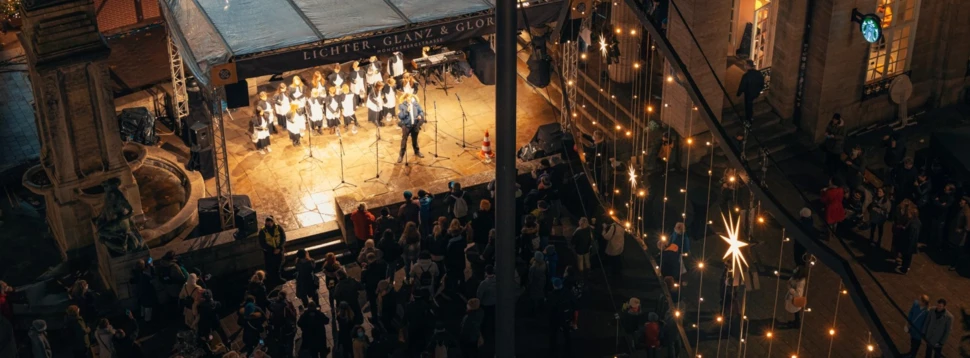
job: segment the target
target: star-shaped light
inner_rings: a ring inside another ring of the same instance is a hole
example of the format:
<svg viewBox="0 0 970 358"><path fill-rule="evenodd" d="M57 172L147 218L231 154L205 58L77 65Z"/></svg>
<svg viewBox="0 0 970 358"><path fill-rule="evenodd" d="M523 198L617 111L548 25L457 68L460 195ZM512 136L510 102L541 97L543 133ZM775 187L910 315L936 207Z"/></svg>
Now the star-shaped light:
<svg viewBox="0 0 970 358"><path fill-rule="evenodd" d="M608 44L606 40L605 36L601 35L599 37L599 46L603 56L606 56L608 52Z"/></svg>
<svg viewBox="0 0 970 358"><path fill-rule="evenodd" d="M631 186L631 188L636 188L637 184L637 176L635 168L632 164L629 166L628 173L629 179Z"/></svg>
<svg viewBox="0 0 970 358"><path fill-rule="evenodd" d="M725 225L728 236L720 235L722 239L730 245L723 257L724 259L731 258L731 271L736 273L748 265L740 249L748 245L749 244L739 240L739 236L741 219L739 216L736 222L730 217L730 213L726 218L722 213L722 219ZM742 281L745 275L741 275Z"/></svg>

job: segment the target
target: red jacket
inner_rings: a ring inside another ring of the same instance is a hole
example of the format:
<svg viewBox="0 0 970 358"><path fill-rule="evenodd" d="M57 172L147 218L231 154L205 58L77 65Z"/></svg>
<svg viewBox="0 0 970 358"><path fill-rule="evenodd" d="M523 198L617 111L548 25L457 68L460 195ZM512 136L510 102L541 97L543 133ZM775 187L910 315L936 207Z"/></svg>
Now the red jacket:
<svg viewBox="0 0 970 358"><path fill-rule="evenodd" d="M375 216L368 211L355 210L351 215L351 220L353 224L356 237L361 240L373 239L373 228L376 221Z"/></svg>
<svg viewBox="0 0 970 358"><path fill-rule="evenodd" d="M834 188L829 188L823 191L820 199L825 206L825 219L827 224L835 224L841 222L845 217L845 211L843 206L844 190L838 186Z"/></svg>
<svg viewBox="0 0 970 358"><path fill-rule="evenodd" d="M647 322L644 326L645 342L646 348L658 348L661 346L660 339L660 325L656 322Z"/></svg>

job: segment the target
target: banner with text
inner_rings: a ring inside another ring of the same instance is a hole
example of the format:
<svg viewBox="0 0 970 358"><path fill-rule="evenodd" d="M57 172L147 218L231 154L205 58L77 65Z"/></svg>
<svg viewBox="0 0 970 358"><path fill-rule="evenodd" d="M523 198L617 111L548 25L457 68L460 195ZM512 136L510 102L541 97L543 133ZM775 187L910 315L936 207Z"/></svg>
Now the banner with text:
<svg viewBox="0 0 970 358"><path fill-rule="evenodd" d="M335 43L326 44L320 47L306 48L269 55L243 59L236 61L236 66L239 78L250 78L336 63L340 63L426 46L437 45L490 34L495 32L494 13L490 11L484 14L431 25L418 27ZM534 27L556 20L563 1L557 0L525 7L530 25ZM525 27L522 11L518 11L519 29Z"/></svg>

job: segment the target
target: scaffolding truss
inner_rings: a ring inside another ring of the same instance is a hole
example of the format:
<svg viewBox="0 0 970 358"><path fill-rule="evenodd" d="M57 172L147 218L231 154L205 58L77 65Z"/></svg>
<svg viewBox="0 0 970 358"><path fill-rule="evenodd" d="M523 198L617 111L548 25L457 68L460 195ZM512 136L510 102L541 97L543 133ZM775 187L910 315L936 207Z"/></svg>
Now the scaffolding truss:
<svg viewBox="0 0 970 358"><path fill-rule="evenodd" d="M579 47L577 41L569 41L561 46L562 55L561 62L561 66L562 82L566 84L563 96L561 115L561 125L567 128L574 118L578 116L576 108L572 107L572 113L568 113L566 103L574 106L576 102L577 88L576 84L578 80L578 67Z"/></svg>
<svg viewBox="0 0 970 358"><path fill-rule="evenodd" d="M170 34L168 35L168 49L173 89L173 107L174 113L170 114L175 117L172 118L175 128L176 133L181 133L181 126L183 118L187 117L189 113L189 106L186 87L184 67L181 56Z"/></svg>
<svg viewBox="0 0 970 358"><path fill-rule="evenodd" d="M215 175L216 191L219 207L220 224L223 230L228 230L235 227L234 210L232 199L231 181L226 148L225 132L223 124L225 116L231 116L224 104L224 88L220 86L215 88L209 88L206 92L211 114L209 125L213 141L213 152L215 167Z"/></svg>

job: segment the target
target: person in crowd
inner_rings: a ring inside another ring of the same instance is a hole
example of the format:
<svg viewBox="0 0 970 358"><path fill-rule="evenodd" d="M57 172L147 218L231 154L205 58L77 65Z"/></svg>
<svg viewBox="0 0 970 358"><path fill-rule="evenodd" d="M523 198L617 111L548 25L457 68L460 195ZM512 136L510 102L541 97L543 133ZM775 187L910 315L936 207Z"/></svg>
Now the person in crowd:
<svg viewBox="0 0 970 358"><path fill-rule="evenodd" d="M924 337L923 330L929 309L930 300L929 296L924 294L914 301L907 315L907 324L904 328L910 337L910 351L904 356L911 357L916 357Z"/></svg>
<svg viewBox="0 0 970 358"><path fill-rule="evenodd" d="M359 61L353 61L351 64L351 68L343 74L344 80L348 83L350 92L354 95L355 105L359 106L363 103L363 99L366 95L367 91L367 87L365 83L365 76L364 71L360 66ZM376 86L376 83L371 84Z"/></svg>
<svg viewBox="0 0 970 358"><path fill-rule="evenodd" d="M660 261L661 271L662 277L672 277L676 282L680 277L681 269L682 267L680 249L677 244L668 244L662 249Z"/></svg>
<svg viewBox="0 0 970 358"><path fill-rule="evenodd" d="M492 265L485 266L485 279L478 285L476 297L480 300L484 314L484 318L482 326L483 330L483 337L485 341L491 343L493 342L495 325L495 312L497 300L497 279Z"/></svg>
<svg viewBox="0 0 970 358"><path fill-rule="evenodd" d="M572 324L574 317L575 307L575 303L570 291L564 289L563 279L553 277L551 281L552 290L548 296L546 305L549 309L550 353L561 352L560 356L567 355L571 352L571 338ZM564 346L562 350L558 349L559 343L559 336L563 337Z"/></svg>
<svg viewBox="0 0 970 358"><path fill-rule="evenodd" d="M248 355L252 353L259 345L263 333L265 329L264 324L267 318L265 312L256 305L254 297L246 295L242 307L238 310L239 324L242 328L242 340L244 345L243 352Z"/></svg>
<svg viewBox="0 0 970 358"><path fill-rule="evenodd" d="M936 307L932 310L928 311L926 320L923 326L924 337L927 343L926 354L926 358L939 358L943 357L942 350L951 333L954 317L947 309L947 300L941 298L937 300Z"/></svg>
<svg viewBox="0 0 970 358"><path fill-rule="evenodd" d="M632 297L621 306L621 311L619 319L619 327L622 331L623 336L627 344L632 346L632 345L637 339L633 337L638 333L644 323L646 318L641 306L641 300L636 297Z"/></svg>
<svg viewBox="0 0 970 358"><path fill-rule="evenodd" d="M845 210L843 205L843 201L845 194L841 184L841 180L837 177L831 177L827 187L823 188L821 194L821 201L825 207L825 221L828 226L829 238L835 234L838 224L845 219Z"/></svg>
<svg viewBox="0 0 970 358"><path fill-rule="evenodd" d="M253 116L253 117L249 124L249 131L251 138L258 153L262 155L272 151L271 144L271 136L272 132L270 128L274 128L272 122L271 114L261 109L257 109Z"/></svg>
<svg viewBox="0 0 970 358"><path fill-rule="evenodd" d="M211 290L204 290L202 294L202 300L197 307L199 319L198 320L198 333L203 342L207 342L211 340L213 331L218 335L224 345L228 345L230 341L221 323L221 318L218 311L222 308L222 304L213 298L213 294Z"/></svg>
<svg viewBox="0 0 970 358"><path fill-rule="evenodd" d="M135 318L133 313L130 310L126 309L124 315L119 318L117 328L120 330L124 330L126 336L132 339L132 340L136 340L140 335L141 331L139 323Z"/></svg>
<svg viewBox="0 0 970 358"><path fill-rule="evenodd" d="M520 231L519 240L519 253L522 260L527 262L529 260L533 257L534 252L541 250L541 242L538 234L539 230L539 225L536 218L533 214L527 214L524 219L522 227Z"/></svg>
<svg viewBox="0 0 970 358"><path fill-rule="evenodd" d="M918 244L922 227L921 221L919 217L919 209L909 206L901 223L905 225L901 234L904 235L899 239L901 254L901 264L894 270L898 273L903 274L907 274L912 261L912 257L917 249ZM898 241L894 232L894 244Z"/></svg>
<svg viewBox="0 0 970 358"><path fill-rule="evenodd" d="M341 103L338 92L339 87L335 86L332 86L327 89L327 94L324 98L325 107L324 108L326 121L327 121L326 125L330 130L330 134L334 134L339 129L341 110Z"/></svg>
<svg viewBox="0 0 970 358"><path fill-rule="evenodd" d="M450 331L443 321L440 320L435 323L433 332L429 340L426 352L431 353L436 357L446 357L450 356L455 357L461 357L460 345L457 338Z"/></svg>
<svg viewBox="0 0 970 358"><path fill-rule="evenodd" d="M79 307L75 305L71 305L67 307L64 322L66 343L72 353L73 357L78 358L86 358L90 357L91 350L90 333L91 332L80 313Z"/></svg>
<svg viewBox="0 0 970 358"><path fill-rule="evenodd" d="M267 338L274 343L268 346L274 348L274 353L293 352L294 339L297 329L297 323L298 311L294 304L289 300L289 294L285 291L281 290L274 299L271 300L267 309L269 318L268 321L270 330ZM288 356L288 354L284 353L283 356Z"/></svg>
<svg viewBox="0 0 970 358"><path fill-rule="evenodd" d="M824 147L826 155L825 160L825 164L826 174L833 175L837 174L840 166L839 163L843 162L841 157L844 153L844 146L846 131L844 121L839 113L835 113L832 118L827 127L825 133Z"/></svg>
<svg viewBox="0 0 970 358"><path fill-rule="evenodd" d="M418 201L420 205L420 226L421 232L427 233L430 232L434 221L431 214L432 206L434 197L427 191L421 188L418 192Z"/></svg>
<svg viewBox="0 0 970 358"><path fill-rule="evenodd" d="M363 247L365 241L374 237L374 228L376 223L376 219L373 214L369 212L365 203L362 202L358 204L357 208L350 216L354 229L354 233L356 238L354 246L354 253L357 254Z"/></svg>
<svg viewBox="0 0 970 358"><path fill-rule="evenodd" d="M409 271L409 276L413 283L414 290L426 290L429 295L437 291L435 285L440 274L438 267L431 259L431 255L426 251L422 251L418 256L417 260L412 265Z"/></svg>
<svg viewBox="0 0 970 358"><path fill-rule="evenodd" d="M888 168L894 168L898 167L906 155L907 149L905 142L900 131L894 129L889 135L887 135L882 138L885 149L884 158L884 162Z"/></svg>
<svg viewBox="0 0 970 358"><path fill-rule="evenodd" d="M385 85L383 81L379 81L374 84L374 89L367 94L366 99L366 106L368 110L368 121L379 127L382 126L383 103L384 102L381 94L384 90Z"/></svg>
<svg viewBox="0 0 970 358"><path fill-rule="evenodd" d="M933 183L925 171L921 171L916 177L916 181L914 184L914 198L918 209L925 214L929 214L928 206L933 199L934 189Z"/></svg>
<svg viewBox="0 0 970 358"><path fill-rule="evenodd" d="M97 317L97 293L90 289L90 287L86 280L81 279L76 281L69 293L70 302L80 307L86 321L94 321Z"/></svg>
<svg viewBox="0 0 970 358"><path fill-rule="evenodd" d="M658 314L654 312L650 312L647 316L647 322L644 324L643 329L644 338L643 345L645 347L647 358L659 358L662 345L661 344L661 327Z"/></svg>
<svg viewBox="0 0 970 358"><path fill-rule="evenodd" d="M178 296L181 288L188 276L187 271L183 270L174 251L167 251L162 258L150 265L155 274L157 274L164 288L166 301L162 302L168 302L177 301Z"/></svg>
<svg viewBox="0 0 970 358"><path fill-rule="evenodd" d="M785 307L786 311L794 315L794 319L787 324L791 328L800 328L801 326L803 309L806 304L806 287L808 276L808 270L806 266L797 266L788 281L788 288L785 299Z"/></svg>
<svg viewBox="0 0 970 358"><path fill-rule="evenodd" d="M461 225L453 220L450 225L447 218L442 215L437 221L433 228L431 233L422 244L422 248L431 253L431 259L439 268L439 272L445 272L444 262L449 241L456 236L460 235L462 230Z"/></svg>
<svg viewBox="0 0 970 358"><path fill-rule="evenodd" d="M190 274L179 294L179 303L182 308L184 320L184 324L192 330L197 330L198 314L197 307L201 300L201 296L204 289L198 284L198 275L194 274Z"/></svg>
<svg viewBox="0 0 970 358"><path fill-rule="evenodd" d="M943 186L943 190L934 197L929 204L931 219L929 222L931 232L927 243L935 247L939 250L942 251L950 247L946 228L947 222L951 218L952 209L956 203L956 190L955 185L949 183Z"/></svg>
<svg viewBox="0 0 970 358"><path fill-rule="evenodd" d="M43 319L38 319L33 321L29 330L28 334L31 344L31 358L53 358L52 350L48 339L47 324Z"/></svg>
<svg viewBox="0 0 970 358"><path fill-rule="evenodd" d="M451 237L447 240L444 260L445 272L453 274L449 278L456 283L464 282L464 271L466 267L466 257L465 250L467 247L469 226L462 228L457 219L452 219L448 234Z"/></svg>
<svg viewBox="0 0 970 358"><path fill-rule="evenodd" d="M469 210L466 193L462 188L460 183L453 181L449 183L450 191L445 201L448 206L447 211L451 217L463 222L468 214Z"/></svg>
<svg viewBox="0 0 970 358"><path fill-rule="evenodd" d="M350 303L342 301L338 305L336 316L337 328L336 351L341 354L334 354L335 357L352 357L352 343L353 327L357 325L357 317L356 313L352 308Z"/></svg>
<svg viewBox="0 0 970 358"><path fill-rule="evenodd" d="M369 239L365 241L362 249L358 255L357 260L358 264L363 265L367 263L366 257L370 254L374 254L375 256L379 258L383 257L383 253L376 247L376 243L374 239Z"/></svg>
<svg viewBox="0 0 970 358"><path fill-rule="evenodd" d="M849 195L843 201L843 207L846 213L845 218L842 222L848 228L852 229L861 228L865 228L864 216L864 207L866 200L864 197L866 191L864 187L859 187L854 190L850 191Z"/></svg>
<svg viewBox="0 0 970 358"><path fill-rule="evenodd" d="M749 123L753 121L754 105L754 101L761 93L764 89L764 75L756 68L755 64L751 59L747 59L744 66L745 72L742 77L737 90L736 96L743 96L745 112L745 121Z"/></svg>
<svg viewBox="0 0 970 358"><path fill-rule="evenodd" d="M399 114L397 113L398 99L395 89L396 85L396 80L390 77L386 82L386 84L379 94L382 100L382 107L381 118L386 125L392 123L393 119L398 118Z"/></svg>
<svg viewBox="0 0 970 358"><path fill-rule="evenodd" d="M587 270L591 268L590 253L592 251L593 233L592 229L586 217L581 217L578 221L577 229L574 232L570 240L570 246L577 258L577 267L580 274L584 274Z"/></svg>
<svg viewBox="0 0 970 358"><path fill-rule="evenodd" d="M494 263L495 257L495 244L496 228L489 231L488 242L482 252L482 258L486 264L490 264Z"/></svg>
<svg viewBox="0 0 970 358"><path fill-rule="evenodd" d="M551 244L546 246L543 252L544 257L548 267L548 277L555 278L560 276L558 273L559 256L554 245Z"/></svg>
<svg viewBox="0 0 970 358"><path fill-rule="evenodd" d="M491 202L486 199L482 199L480 202L479 209L474 213L471 221L473 230L473 239L475 242L483 247L487 242L489 232L495 227L495 215L493 211Z"/></svg>
<svg viewBox="0 0 970 358"><path fill-rule="evenodd" d="M273 97L274 112L275 112L278 125L281 127L283 131L287 130L287 119L292 107L291 108L291 103L288 86L284 83L280 83L276 92Z"/></svg>
<svg viewBox="0 0 970 358"><path fill-rule="evenodd" d="M358 325L353 328L352 333L352 337L353 341L352 346L353 358L367 358L367 352L371 343L369 338L367 337L366 332L362 326Z"/></svg>
<svg viewBox="0 0 970 358"><path fill-rule="evenodd" d="M372 252L367 254L361 275L361 283L363 284L367 299L370 305L370 311L375 317L378 310L377 293L379 283L388 277L388 265L377 254Z"/></svg>
<svg viewBox="0 0 970 358"><path fill-rule="evenodd" d="M624 250L625 238L625 232L620 224L607 217L604 221L602 234L603 238L606 242L606 247L605 252L611 272L611 276L617 276L620 272L622 268L621 256Z"/></svg>
<svg viewBox="0 0 970 358"><path fill-rule="evenodd" d="M251 277L246 289L246 294L251 295L255 297L257 305L265 310L268 306L267 290L264 282L265 280L265 272L261 270L257 270L252 277Z"/></svg>
<svg viewBox="0 0 970 358"><path fill-rule="evenodd" d="M327 334L327 327L330 323L330 320L325 313L320 311L318 303L314 301L307 305L307 309L300 317L297 323L302 332L301 351L306 351L311 358L326 358L329 353Z"/></svg>
<svg viewBox="0 0 970 358"><path fill-rule="evenodd" d="M144 354L139 343L123 329L117 329L113 338L113 344L117 357L134 358L140 358L144 357Z"/></svg>
<svg viewBox="0 0 970 358"><path fill-rule="evenodd" d="M402 102L398 107L398 111L399 125L402 130L402 136L400 154L397 162L401 163L406 152L407 140L410 136L413 151L415 156L422 159L424 156L420 151L418 144L418 135L422 126L426 120L424 111L418 102L416 96L412 95L402 95ZM389 85L394 82L392 78L388 80Z"/></svg>
<svg viewBox="0 0 970 358"><path fill-rule="evenodd" d="M885 224L888 219L892 207L892 203L884 188L875 188L875 195L868 208L870 229L869 239L871 247L881 247Z"/></svg>
<svg viewBox="0 0 970 358"><path fill-rule="evenodd" d="M287 130L292 144L295 148L301 146L302 134L306 129L307 116L303 108L299 107L299 104L291 102L291 109L287 116Z"/></svg>
<svg viewBox="0 0 970 358"><path fill-rule="evenodd" d="M393 232L397 232L403 228L403 224L396 218L390 214L390 210L386 207L382 207L380 211L380 216L377 217L375 221L376 229L375 233L383 234L386 230L390 230Z"/></svg>
<svg viewBox="0 0 970 358"><path fill-rule="evenodd" d="M333 290L332 293L333 298L336 302L347 303L354 313L355 324L363 323L363 316L359 299L360 291L364 291L363 285L356 279L347 275L346 271L338 271L337 274L338 281Z"/></svg>
<svg viewBox="0 0 970 358"><path fill-rule="evenodd" d="M298 76L294 76L290 85L288 93L290 98L291 108L293 103L297 105L296 111L304 115L306 114L306 97L309 93L306 85L303 84L302 79Z"/></svg>
<svg viewBox="0 0 970 358"><path fill-rule="evenodd" d="M357 134L359 124L356 115L356 94L352 93L349 84L345 83L341 87L342 93L338 95L338 99L340 102L341 114L343 118L345 129L349 129L352 134Z"/></svg>
<svg viewBox="0 0 970 358"><path fill-rule="evenodd" d="M479 358L479 347L483 344L482 331L482 326L484 318L484 311L480 308L481 304L479 298L470 298L466 305L466 311L460 325L460 333L459 337L461 348L465 358Z"/></svg>
<svg viewBox="0 0 970 358"><path fill-rule="evenodd" d="M276 134L277 130L275 126L276 116L273 101L265 91L260 91L258 94L258 99L255 104L255 112L260 114L261 119L265 120L265 129L269 131L270 134Z"/></svg>
<svg viewBox="0 0 970 358"><path fill-rule="evenodd" d="M891 169L889 182L894 189L893 197L895 205L907 199L915 200L915 191L918 172L914 165L914 161L912 157L907 157L902 160L901 164L896 166Z"/></svg>
<svg viewBox="0 0 970 358"><path fill-rule="evenodd" d="M378 249L382 252L384 261L389 264L389 273L393 274L395 272L401 267L401 258L403 253L403 249L394 235L393 231L389 229L385 229L382 233L381 239L377 245Z"/></svg>
<svg viewBox="0 0 970 358"><path fill-rule="evenodd" d="M286 235L284 229L276 223L273 216L268 216L264 221L264 226L258 231L258 239L260 246L263 250L267 283L270 287L274 287L283 281L280 275L285 251Z"/></svg>
<svg viewBox="0 0 970 358"><path fill-rule="evenodd" d="M950 221L947 233L947 245L951 258L949 270L953 271L957 270L962 255L965 251L965 246L967 238L967 232L970 231L970 197L962 197L957 204L956 213Z"/></svg>
<svg viewBox="0 0 970 358"><path fill-rule="evenodd" d="M467 289L462 291L467 293L468 297L474 297L474 292L478 285L484 277L484 267L488 264L485 260L482 253L484 249L483 246L473 241L469 241L465 249L465 259L467 263L466 273L470 272L470 275L466 275L465 286L471 286Z"/></svg>
<svg viewBox="0 0 970 358"><path fill-rule="evenodd" d="M409 271L411 267L418 259L418 254L422 252L421 236L417 228L417 224L413 222L408 222L405 226L399 242L403 249L404 268Z"/></svg>
<svg viewBox="0 0 970 358"><path fill-rule="evenodd" d="M314 88L311 91L311 95L307 103L310 125L310 130L314 131L318 135L322 135L323 133L322 129L326 126L324 121L326 101L325 90Z"/></svg>
<svg viewBox="0 0 970 358"><path fill-rule="evenodd" d="M851 188L857 188L861 186L865 183L865 175L867 168L865 157L861 144L855 144L849 152L848 156L844 162L845 164L845 177L847 185Z"/></svg>
<svg viewBox="0 0 970 358"><path fill-rule="evenodd" d="M344 271L344 269L339 262L333 252L328 252L325 256L323 265L322 266L322 270L328 290L332 291L334 288L338 280L338 272ZM333 296L330 294L331 304L333 304Z"/></svg>
<svg viewBox="0 0 970 358"><path fill-rule="evenodd" d="M372 308L371 312L379 317L384 329L390 331L394 325L394 321L397 316L397 293L394 288L394 286L387 278L378 283L376 292L377 298L377 303L376 308Z"/></svg>
<svg viewBox="0 0 970 358"><path fill-rule="evenodd" d="M541 307L541 305L545 299L545 291L546 281L548 277L548 267L544 256L541 252L537 251L530 263L528 274L528 285L527 290L533 312L538 311Z"/></svg>
<svg viewBox="0 0 970 358"><path fill-rule="evenodd" d="M418 223L420 222L420 204L417 198L416 199L411 191L403 191L404 202L398 207L397 216L402 223L401 229L403 229L403 223L411 222Z"/></svg>
<svg viewBox="0 0 970 358"><path fill-rule="evenodd" d="M678 245L679 249L679 253L682 255L689 255L690 251L691 251L690 246L691 241L686 232L686 227L684 222L678 222L674 225L674 229L671 234L669 242Z"/></svg>
<svg viewBox="0 0 970 358"><path fill-rule="evenodd" d="M99 358L108 358L121 357L116 354L113 343L113 339L115 334L115 330L106 318L101 318L98 323L98 326L94 336L97 347L98 355Z"/></svg>
<svg viewBox="0 0 970 358"><path fill-rule="evenodd" d="M538 235L540 239L539 247L543 248L547 246L551 235L554 224L554 217L550 211L548 203L544 200L539 200L537 203L537 208L530 213L535 216L538 224Z"/></svg>
<svg viewBox="0 0 970 358"><path fill-rule="evenodd" d="M300 300L304 307L308 307L310 300L319 303L319 279L314 272L314 262L307 251L301 248L297 251L296 258L296 276L295 280L296 290L296 297ZM334 271L334 276L337 274Z"/></svg>

